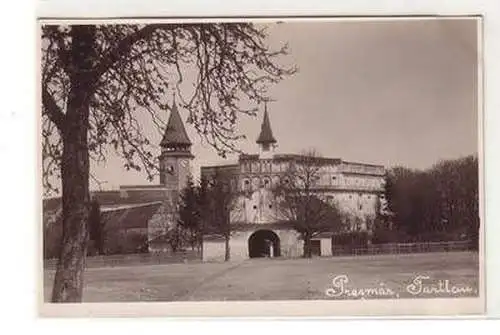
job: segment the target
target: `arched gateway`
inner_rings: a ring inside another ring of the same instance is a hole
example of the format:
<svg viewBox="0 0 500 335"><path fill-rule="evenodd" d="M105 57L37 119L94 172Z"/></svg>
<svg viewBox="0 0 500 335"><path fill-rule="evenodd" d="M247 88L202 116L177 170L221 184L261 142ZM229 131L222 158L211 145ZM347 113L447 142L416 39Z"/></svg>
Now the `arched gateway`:
<svg viewBox="0 0 500 335"><path fill-rule="evenodd" d="M248 249L250 258L264 257L278 257L281 255L280 246L280 240L277 234L271 230L257 230L249 237L248 242Z"/></svg>

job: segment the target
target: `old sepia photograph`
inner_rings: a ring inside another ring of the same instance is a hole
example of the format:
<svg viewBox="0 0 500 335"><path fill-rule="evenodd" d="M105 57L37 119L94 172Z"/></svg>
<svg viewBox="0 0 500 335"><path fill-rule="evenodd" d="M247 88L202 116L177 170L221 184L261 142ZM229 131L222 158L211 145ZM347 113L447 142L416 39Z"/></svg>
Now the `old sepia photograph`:
<svg viewBox="0 0 500 335"><path fill-rule="evenodd" d="M300 310L305 313L316 303L342 309L344 304L367 315L397 313L402 304L438 304L441 300L462 308L452 313L483 313L484 307L482 182L481 19L477 17L276 18L180 19L120 21L39 21L39 51L40 239L40 291L42 307L92 303L140 303L144 305L205 302L218 302L231 309L232 303L254 302L253 309L265 308L266 303L308 302ZM393 306L387 309L372 307L371 302ZM418 313L432 312L422 307Z"/></svg>

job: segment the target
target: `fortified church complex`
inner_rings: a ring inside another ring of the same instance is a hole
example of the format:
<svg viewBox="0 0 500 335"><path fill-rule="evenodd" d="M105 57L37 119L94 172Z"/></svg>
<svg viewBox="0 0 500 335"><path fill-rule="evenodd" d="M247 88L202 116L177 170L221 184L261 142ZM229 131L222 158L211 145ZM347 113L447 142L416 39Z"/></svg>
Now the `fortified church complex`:
<svg viewBox="0 0 500 335"><path fill-rule="evenodd" d="M300 164L302 155L292 154L275 154L277 141L274 136L266 106L260 132L256 141L259 148L258 154L242 154L234 164L221 165L201 168L201 176L210 177L220 171L232 177L232 183L238 187L240 195L236 201L237 205L231 216L231 222L234 226L229 245L232 259L258 257L262 255L270 256L297 257L303 253L303 243L299 234L282 218L271 189L288 179L290 164ZM352 230L367 231L367 218L374 218L379 207L377 203L383 195L385 170L383 166L347 162L337 158L314 157L318 165L315 175L319 178L313 186L320 198L331 203L335 203L346 216L359 223L358 227L352 226ZM204 250L203 254L205 259L223 259L225 248L224 240L211 240L208 236L204 241ZM327 256L332 254L332 233L323 233L312 240L313 252L317 255Z"/></svg>
<svg viewBox="0 0 500 335"><path fill-rule="evenodd" d="M271 188L283 181L290 163L299 161L300 155L275 153L278 140L274 137L266 106L264 113L261 130L257 137L256 154L241 154L237 162L222 165L201 167L201 177L209 177L220 171L230 176L232 185L236 186L240 192L231 215L232 233L229 244L232 260L266 256L298 257L302 254L303 243L298 233L280 219ZM119 249L122 242L135 235L138 241L146 241L145 252L160 252L168 250L161 238L177 221L177 200L191 173L191 162L195 158L191 151L192 146L177 108L174 103L161 144L160 167L160 185L121 186L119 190L94 192L92 196L100 203L108 243ZM383 201L385 168L381 166L350 162L337 158L318 157L318 179L313 188L327 201L334 203L349 216L357 218L357 226L351 228L358 231L367 231L367 218L375 217L379 201ZM223 240L206 236L203 245L203 261L224 260L225 244ZM44 228L48 229L61 224L60 198L44 200ZM323 256L332 255L332 234L323 233L315 238L312 243L314 254Z"/></svg>

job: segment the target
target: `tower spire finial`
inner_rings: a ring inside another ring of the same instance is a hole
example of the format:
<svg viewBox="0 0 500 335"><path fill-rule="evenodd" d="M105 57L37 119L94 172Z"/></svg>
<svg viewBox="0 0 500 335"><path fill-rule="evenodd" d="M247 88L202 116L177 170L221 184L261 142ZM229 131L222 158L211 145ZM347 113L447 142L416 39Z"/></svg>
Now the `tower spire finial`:
<svg viewBox="0 0 500 335"><path fill-rule="evenodd" d="M264 100L264 114L263 121L261 127L261 131L256 142L262 147L263 151L268 151L271 146L277 142L273 135L269 118L267 107L267 100Z"/></svg>
<svg viewBox="0 0 500 335"><path fill-rule="evenodd" d="M162 147L171 146L177 147L180 146L191 146L191 142L188 136L182 120L179 114L175 99L175 93L173 96L173 102L170 108L170 114L161 144Z"/></svg>

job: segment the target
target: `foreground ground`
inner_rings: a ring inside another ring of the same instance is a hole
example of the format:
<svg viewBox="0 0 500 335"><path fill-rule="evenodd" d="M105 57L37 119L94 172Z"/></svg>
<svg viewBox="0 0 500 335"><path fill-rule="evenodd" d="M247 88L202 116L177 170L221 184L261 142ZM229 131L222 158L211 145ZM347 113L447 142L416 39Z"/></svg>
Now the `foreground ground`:
<svg viewBox="0 0 500 335"><path fill-rule="evenodd" d="M479 281L478 253L454 252L404 255L387 255L302 259L253 259L240 262L154 265L148 265L94 268L87 269L85 275L84 302L146 301L271 300L333 299L385 298L477 296ZM49 301L54 274L54 270L44 270L44 300Z"/></svg>

